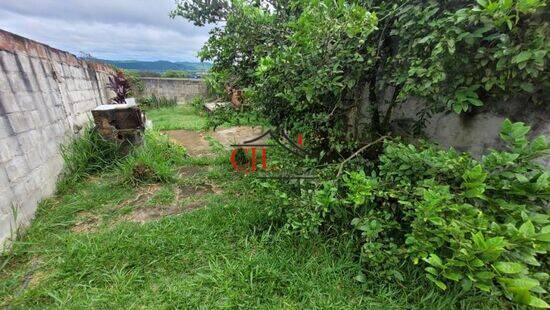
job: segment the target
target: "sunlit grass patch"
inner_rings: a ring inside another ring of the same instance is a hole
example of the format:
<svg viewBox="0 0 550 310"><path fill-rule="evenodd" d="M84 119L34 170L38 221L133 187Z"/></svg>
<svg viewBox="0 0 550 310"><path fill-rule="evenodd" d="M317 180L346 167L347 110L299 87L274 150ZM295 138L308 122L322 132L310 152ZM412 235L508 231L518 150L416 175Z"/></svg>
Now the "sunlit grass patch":
<svg viewBox="0 0 550 310"><path fill-rule="evenodd" d="M158 130L174 130L178 129L195 130L202 130L206 128L207 121L206 117L200 115L196 112L196 108L190 105L176 105L178 106L147 110L146 115L148 119L152 120L154 128Z"/></svg>

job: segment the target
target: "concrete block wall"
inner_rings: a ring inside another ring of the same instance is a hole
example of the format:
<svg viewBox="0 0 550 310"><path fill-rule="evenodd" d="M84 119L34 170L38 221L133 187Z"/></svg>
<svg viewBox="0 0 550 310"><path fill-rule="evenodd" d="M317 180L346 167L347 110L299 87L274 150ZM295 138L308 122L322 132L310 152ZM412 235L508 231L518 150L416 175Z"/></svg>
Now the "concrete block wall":
<svg viewBox="0 0 550 310"><path fill-rule="evenodd" d="M509 119L514 122L523 122L531 127L529 137L534 138L540 135L550 138L550 105L537 105L524 98L515 98L504 101L487 103L484 107L476 109L471 113L457 114L451 111L438 113L427 119L423 133L430 140L446 148L453 147L459 151L468 152L478 158L487 153L491 149L503 149L504 145L500 137L500 133L504 120ZM417 113L421 110L422 105L416 99L411 99L395 109L392 114L393 119L399 123L404 120L415 121ZM550 167L550 158L540 160L546 167Z"/></svg>
<svg viewBox="0 0 550 310"><path fill-rule="evenodd" d="M16 35L0 29L0 245L11 237L16 228L26 224L32 219L39 201L53 193L59 175L64 165L58 147L86 125L91 118L89 111L96 106L107 102L113 95L107 87L108 77L114 72L111 68L102 64L90 63L80 60L74 55Z"/></svg>
<svg viewBox="0 0 550 310"><path fill-rule="evenodd" d="M158 97L175 98L180 102L187 102L198 96L206 96L207 92L206 85L203 80L195 79L167 78L144 78L142 80L144 84L144 96L149 96L154 95Z"/></svg>

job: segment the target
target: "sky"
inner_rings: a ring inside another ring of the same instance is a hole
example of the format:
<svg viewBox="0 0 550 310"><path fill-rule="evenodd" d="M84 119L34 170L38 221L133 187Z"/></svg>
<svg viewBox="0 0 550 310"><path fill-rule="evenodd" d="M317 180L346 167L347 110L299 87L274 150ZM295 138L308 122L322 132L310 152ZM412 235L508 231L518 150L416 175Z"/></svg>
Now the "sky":
<svg viewBox="0 0 550 310"><path fill-rule="evenodd" d="M115 60L158 60L181 61L198 61L197 53L208 37L209 28L197 27L180 17L171 20L168 13L175 8L175 0L0 0L0 29L14 33L80 56L82 52L89 53L95 58Z"/></svg>

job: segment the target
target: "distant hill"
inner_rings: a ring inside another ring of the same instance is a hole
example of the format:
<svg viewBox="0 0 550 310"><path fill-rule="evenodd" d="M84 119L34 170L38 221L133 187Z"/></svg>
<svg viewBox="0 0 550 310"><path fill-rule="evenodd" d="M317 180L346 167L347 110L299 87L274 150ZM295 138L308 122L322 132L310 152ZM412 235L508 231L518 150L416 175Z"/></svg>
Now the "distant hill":
<svg viewBox="0 0 550 310"><path fill-rule="evenodd" d="M126 60L122 61L108 60L99 60L105 63L114 65L119 68L132 70L143 71L156 72L161 73L167 70L184 70L193 73L202 72L206 72L211 67L211 63L185 62L157 61L142 61Z"/></svg>

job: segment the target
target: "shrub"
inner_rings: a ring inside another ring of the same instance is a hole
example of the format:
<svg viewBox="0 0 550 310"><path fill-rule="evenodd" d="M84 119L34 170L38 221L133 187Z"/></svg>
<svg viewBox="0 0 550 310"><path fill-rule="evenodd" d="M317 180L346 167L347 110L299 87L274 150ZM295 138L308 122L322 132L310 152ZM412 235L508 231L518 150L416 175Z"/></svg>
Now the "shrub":
<svg viewBox="0 0 550 310"><path fill-rule="evenodd" d="M106 140L101 137L98 132L97 133L91 125L84 130L82 135L71 141L69 144L61 146L61 153L64 160L65 164L58 186L58 190L62 192L72 185L73 183L78 181L89 175L103 171L111 167L124 156L120 145Z"/></svg>
<svg viewBox="0 0 550 310"><path fill-rule="evenodd" d="M417 98L421 108L415 120L414 129L420 130L433 113L449 110L458 113L471 112L481 106L518 96L537 104L544 103L549 74L544 74L548 63L550 42L547 0L399 1L370 0L366 1L300 0L278 1L221 1L185 0L172 12L172 16L181 16L200 26L208 22L217 23L199 54L202 60L214 61L207 82L218 94L227 86L248 91L247 97L273 126L282 126L299 131L309 137L309 148L319 154L325 151L325 158L336 160L352 153L357 144L372 141L389 132L393 109L412 97Z"/></svg>
<svg viewBox="0 0 550 310"><path fill-rule="evenodd" d="M109 81L108 86L110 89L114 91L115 95L112 99L114 103L122 104L125 103L125 99L129 96L131 87L130 83L123 71L117 70L115 75L109 77Z"/></svg>
<svg viewBox="0 0 550 310"><path fill-rule="evenodd" d="M144 98L139 99L139 104L144 108L160 108L165 107L176 106L177 104L177 99L175 98L169 98L162 96L159 97L153 94L152 96Z"/></svg>
<svg viewBox="0 0 550 310"><path fill-rule="evenodd" d="M175 171L176 166L181 163L186 156L186 152L184 148L170 142L167 137L153 131L147 131L145 137L145 142L143 146L135 148L128 157L118 164L118 169L121 176L121 182L125 184L134 185L142 183L158 183L156 182L166 183L174 181L176 176Z"/></svg>
<svg viewBox="0 0 550 310"><path fill-rule="evenodd" d="M550 196L549 173L533 160L546 154L550 147L542 136L528 142L526 136L530 128L521 123L506 121L500 135L508 147L505 151L493 151L479 160L452 150L440 150L429 144L409 145L396 141L387 141L376 169L348 172L341 180L320 182L315 189L301 187L301 193L293 198L284 197L283 201L295 207L285 210L287 220L286 229L307 234L337 229L341 233L350 234L361 243L361 260L372 273L399 280L404 280L398 268L405 260L422 267L428 279L444 290L451 284L460 283L464 290L476 289L496 295L503 295L515 302L536 307L549 307L540 297L545 296L548 285L548 261L545 255L550 248L550 218L548 214L548 200Z"/></svg>
<svg viewBox="0 0 550 310"><path fill-rule="evenodd" d="M197 111L201 112L200 111L204 110L205 99L203 97L197 96L192 99L190 103L192 107L194 107Z"/></svg>

